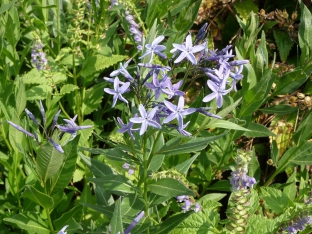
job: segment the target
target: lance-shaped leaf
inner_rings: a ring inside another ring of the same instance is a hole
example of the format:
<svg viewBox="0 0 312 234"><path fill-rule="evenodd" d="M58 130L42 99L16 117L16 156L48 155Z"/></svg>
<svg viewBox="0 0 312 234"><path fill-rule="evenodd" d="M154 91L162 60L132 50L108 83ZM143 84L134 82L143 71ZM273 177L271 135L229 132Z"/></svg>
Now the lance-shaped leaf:
<svg viewBox="0 0 312 234"><path fill-rule="evenodd" d="M37 204L38 204L42 207L46 209L51 209L49 208L53 207L54 203L53 199L49 196L39 191L33 187L29 185L27 185L25 186L25 190L23 193L23 197L27 197L28 198Z"/></svg>

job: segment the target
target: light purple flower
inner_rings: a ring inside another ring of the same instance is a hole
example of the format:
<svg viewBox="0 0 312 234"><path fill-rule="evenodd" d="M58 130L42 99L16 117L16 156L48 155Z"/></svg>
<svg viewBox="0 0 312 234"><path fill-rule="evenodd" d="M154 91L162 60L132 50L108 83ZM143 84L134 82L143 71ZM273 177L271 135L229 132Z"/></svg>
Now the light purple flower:
<svg viewBox="0 0 312 234"><path fill-rule="evenodd" d="M171 81L168 83L167 89L163 90L163 92L167 94L169 99L170 99L174 96L183 96L185 93L182 91L178 89L182 86L183 82L183 80L181 80L175 84L172 84Z"/></svg>
<svg viewBox="0 0 312 234"><path fill-rule="evenodd" d="M232 86L235 91L237 91L236 83L243 78L243 75L241 74L243 70L243 66L241 64L239 68L235 67L234 70L234 72L230 72L230 76L233 80L232 82Z"/></svg>
<svg viewBox="0 0 312 234"><path fill-rule="evenodd" d="M78 126L75 122L76 119L78 115L76 115L71 119L63 119L67 124L65 126L57 125L57 126L61 132L68 133L72 135L72 139L73 138L75 137L78 130L89 129L87 128L92 128L92 125Z"/></svg>
<svg viewBox="0 0 312 234"><path fill-rule="evenodd" d="M182 128L178 128L178 132L183 135L185 136L189 136L188 137L192 135L192 134L186 131L185 129L188 125L190 122L189 120L187 123L182 126Z"/></svg>
<svg viewBox="0 0 312 234"><path fill-rule="evenodd" d="M141 117L138 117L130 118L130 122L135 123L141 123L140 135L143 135L146 131L148 126L151 126L156 128L161 129L161 125L155 121L153 119L155 115L158 108L159 107L154 107L151 111L147 113L143 105L141 103L139 106L139 110Z"/></svg>
<svg viewBox="0 0 312 234"><path fill-rule="evenodd" d="M9 124L18 130L33 138L35 138L35 136L31 133L27 131L23 128L18 125L17 125L10 121L7 121Z"/></svg>
<svg viewBox="0 0 312 234"><path fill-rule="evenodd" d="M185 200L189 200L189 196L185 195L181 195L176 197L177 202L184 202Z"/></svg>
<svg viewBox="0 0 312 234"><path fill-rule="evenodd" d="M48 137L49 142L52 144L55 149L61 153L64 153L64 151L61 146L54 141L53 142L52 138Z"/></svg>
<svg viewBox="0 0 312 234"><path fill-rule="evenodd" d="M135 123L129 122L128 124L124 124L121 118L117 117L117 120L118 122L121 126L121 128L117 130L117 132L122 133L126 132L133 138L131 139L135 139L135 138L132 132L134 131L138 131L140 129L134 129L132 128L134 124Z"/></svg>
<svg viewBox="0 0 312 234"><path fill-rule="evenodd" d="M145 215L145 212L143 211L141 211L138 215L132 222L129 226L125 231L124 234L129 234L130 232L137 224Z"/></svg>
<svg viewBox="0 0 312 234"><path fill-rule="evenodd" d="M216 99L217 105L218 108L222 107L223 103L223 96L227 94L231 91L231 89L225 90L226 86L226 79L223 79L219 85L215 84L213 81L209 80L208 81L207 83L209 87L212 91L212 93L208 95L203 98L203 102L208 102L214 99Z"/></svg>
<svg viewBox="0 0 312 234"><path fill-rule="evenodd" d="M112 72L111 72L110 76L112 77L116 77L117 76L120 74L122 75L126 78L131 82L135 81L134 80L134 79L129 73L126 69L127 68L129 63L130 63L132 59L130 59L123 65L124 64L120 63L120 68Z"/></svg>
<svg viewBox="0 0 312 234"><path fill-rule="evenodd" d="M115 77L114 84L114 89L106 88L104 88L104 90L105 92L110 94L113 95L113 102L112 106L113 108L116 104L117 100L118 99L126 103L128 103L128 101L121 95L127 91L130 85L130 82L127 82L125 83L120 87L119 88L120 82L118 78L119 77Z"/></svg>
<svg viewBox="0 0 312 234"><path fill-rule="evenodd" d="M63 227L57 234L67 234L66 230L65 232L66 228L70 225L67 225Z"/></svg>
<svg viewBox="0 0 312 234"><path fill-rule="evenodd" d="M180 51L181 53L178 58L174 61L174 63L178 63L182 61L185 57L186 58L194 65L198 64L197 63L197 61L194 55L194 53L196 53L205 49L205 47L203 44L197 45L193 47L192 42L192 38L190 34L186 37L186 41L185 46L183 43L182 45L173 43L173 45L174 49L169 52L173 53L177 51L176 50Z"/></svg>
<svg viewBox="0 0 312 234"><path fill-rule="evenodd" d="M153 74L153 79L151 83L145 83L145 86L150 89L155 91L155 99L156 101L159 97L161 93L165 93L165 90L170 82L170 80L168 76L166 75L160 80L158 80L158 74L156 73Z"/></svg>
<svg viewBox="0 0 312 234"><path fill-rule="evenodd" d="M199 212L201 209L200 205L197 203L196 202L194 209L195 212Z"/></svg>
<svg viewBox="0 0 312 234"><path fill-rule="evenodd" d="M45 111L41 100L39 101L40 107L40 111L42 116L43 122L45 125L46 121Z"/></svg>
<svg viewBox="0 0 312 234"><path fill-rule="evenodd" d="M150 60L149 63L151 63L153 58L153 55L154 53L165 59L166 57L167 56L162 53L160 53L166 49L167 48L163 45L158 45L164 38L164 36L162 35L154 39L152 43L150 44L145 45L146 49L146 51L139 59L143 58L148 55L150 56Z"/></svg>
<svg viewBox="0 0 312 234"><path fill-rule="evenodd" d="M174 119L177 119L179 124L179 129L183 129L183 117L187 115L191 114L196 111L196 108L192 108L184 109L184 98L185 97L181 96L179 98L178 104L177 106L168 101L165 100L164 103L171 112L171 113L164 121L164 123L168 123Z"/></svg>
<svg viewBox="0 0 312 234"><path fill-rule="evenodd" d="M190 210L191 206L191 202L188 200L183 201L185 202L183 206L182 205L182 209L184 213L189 210Z"/></svg>
<svg viewBox="0 0 312 234"><path fill-rule="evenodd" d="M29 110L25 108L25 111L28 116L36 123L39 125L39 123L37 119L35 117Z"/></svg>

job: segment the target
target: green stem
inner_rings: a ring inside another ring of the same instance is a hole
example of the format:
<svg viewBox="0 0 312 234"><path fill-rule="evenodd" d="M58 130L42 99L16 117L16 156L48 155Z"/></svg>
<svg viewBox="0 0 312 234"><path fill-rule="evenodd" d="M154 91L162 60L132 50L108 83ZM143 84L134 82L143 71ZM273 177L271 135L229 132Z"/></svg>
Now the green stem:
<svg viewBox="0 0 312 234"><path fill-rule="evenodd" d="M54 229L51 218L50 214L50 210L48 209L46 209L48 221L50 228L51 232L54 233Z"/></svg>

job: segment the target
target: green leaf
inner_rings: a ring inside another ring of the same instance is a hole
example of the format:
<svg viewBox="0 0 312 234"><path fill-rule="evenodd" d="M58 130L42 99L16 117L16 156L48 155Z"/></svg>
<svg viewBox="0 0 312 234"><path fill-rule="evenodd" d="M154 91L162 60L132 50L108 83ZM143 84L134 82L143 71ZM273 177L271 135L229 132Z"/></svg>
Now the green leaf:
<svg viewBox="0 0 312 234"><path fill-rule="evenodd" d="M83 213L83 207L82 205L78 205L76 206L75 206L70 210L67 212L61 215L61 217L57 219L53 222L55 226L56 229L59 230L69 223L72 219L74 219L78 221L79 223Z"/></svg>
<svg viewBox="0 0 312 234"><path fill-rule="evenodd" d="M83 68L81 72L81 76L85 78L87 78L90 76L94 75L95 73L99 73L106 68L116 64L117 63L126 59L126 56L122 55L112 55L112 57L108 57L101 55L98 54L89 58L83 66Z"/></svg>
<svg viewBox="0 0 312 234"><path fill-rule="evenodd" d="M152 182L149 184L148 185L148 189L153 193L161 195L165 197L173 197L181 195L187 195L194 196L195 194L183 184L179 181L175 179L171 178L165 178L163 179L159 179L156 181Z"/></svg>
<svg viewBox="0 0 312 234"><path fill-rule="evenodd" d="M246 131L247 131L248 133L249 129L247 129L236 124L225 120L221 120L219 119L213 122L213 123L208 125L210 129L211 128L221 128L237 130Z"/></svg>
<svg viewBox="0 0 312 234"><path fill-rule="evenodd" d="M88 180L94 183L98 186L112 193L123 196L125 192L126 193L133 193L138 190L137 189L129 180L128 178L122 175L106 175L99 178L89 178Z"/></svg>
<svg viewBox="0 0 312 234"><path fill-rule="evenodd" d="M276 231L276 220L274 219L269 219L266 217L262 215L252 215L252 216L248 218L248 225L245 233L259 234L268 233L275 233Z"/></svg>
<svg viewBox="0 0 312 234"><path fill-rule="evenodd" d="M50 234L50 230L46 223L39 217L39 215L33 212L29 212L25 213L22 213L14 215L12 217L2 219L6 222L10 223L11 225L27 231L29 233L31 233Z"/></svg>
<svg viewBox="0 0 312 234"><path fill-rule="evenodd" d="M66 84L64 85L63 85L60 91L60 95L68 94L69 93L75 90L79 89L79 87L75 85L71 84Z"/></svg>
<svg viewBox="0 0 312 234"><path fill-rule="evenodd" d="M276 174L277 174L285 170L288 166L295 165L307 165L312 164L312 160L311 156L312 152L312 142L303 142L298 146L296 146L292 147L285 152L278 163L277 169L275 173Z"/></svg>
<svg viewBox="0 0 312 234"><path fill-rule="evenodd" d="M39 86L35 86L30 89L26 91L26 96L27 100L42 100L46 99L47 93L51 93L52 91L52 87L47 85L37 85Z"/></svg>
<svg viewBox="0 0 312 234"><path fill-rule="evenodd" d="M41 74L37 69L38 68L33 68L27 73L22 76L22 77L24 84L47 84L47 79L43 76Z"/></svg>
<svg viewBox="0 0 312 234"><path fill-rule="evenodd" d="M50 193L53 194L59 191L61 191L68 185L71 180L76 167L77 153L77 147L80 136L81 135L77 135L73 140L68 143L63 148L64 152L62 161L61 158L57 159L61 161L61 165L57 172L52 176L51 180Z"/></svg>
<svg viewBox="0 0 312 234"><path fill-rule="evenodd" d="M186 175L188 171L192 164L200 154L198 153L194 155L194 156L187 160L182 163L179 164L175 166L175 170L176 169L181 173Z"/></svg>
<svg viewBox="0 0 312 234"><path fill-rule="evenodd" d="M219 135L210 137L200 137L192 139L186 142L182 142L180 137L177 137L172 139L165 144L160 150L155 152L155 154L164 154L167 156L182 154L187 153L196 152L206 148L206 147L210 141L214 141L222 137L225 133Z"/></svg>
<svg viewBox="0 0 312 234"><path fill-rule="evenodd" d="M299 30L298 37L299 41L299 45L301 49L305 47L309 49L311 52L312 48L312 23L311 25L312 20L312 16L309 9L305 6L305 5L301 0L300 6L301 10L301 14Z"/></svg>
<svg viewBox="0 0 312 234"><path fill-rule="evenodd" d="M55 149L50 143L46 143L43 147L40 147L37 153L37 167L38 173L41 178L43 182L45 182L50 178L58 173L59 169L62 167L63 163L64 155Z"/></svg>
<svg viewBox="0 0 312 234"><path fill-rule="evenodd" d="M22 193L23 197L27 197L28 198L37 204L46 209L49 209L53 207L54 203L53 199L49 196L39 191L33 187L29 185L26 185L25 188L24 192Z"/></svg>
<svg viewBox="0 0 312 234"><path fill-rule="evenodd" d="M104 92L103 89L108 85L104 82L101 82L101 83L94 85L90 88L86 90L85 98L83 101L82 108L82 112L86 115L90 114L95 110L100 107L100 103L102 102Z"/></svg>
<svg viewBox="0 0 312 234"><path fill-rule="evenodd" d="M274 29L273 32L274 37L278 48L281 61L286 61L287 58L292 47L294 43L291 39L288 33L284 31L276 29Z"/></svg>
<svg viewBox="0 0 312 234"><path fill-rule="evenodd" d="M10 2L5 4L0 7L0 15L4 13L6 11L11 8L11 7L14 3L14 1L12 1Z"/></svg>
<svg viewBox="0 0 312 234"><path fill-rule="evenodd" d="M292 206L294 205L292 201L283 193L279 190L274 188L266 187L261 187L261 190L262 198L265 202L265 206L269 209L273 211L277 214L281 214L287 207Z"/></svg>
<svg viewBox="0 0 312 234"><path fill-rule="evenodd" d="M22 80L23 79L19 79L18 78L17 83L18 88L17 86L15 93L15 97L16 109L18 116L23 112L26 106L26 93L25 86Z"/></svg>
<svg viewBox="0 0 312 234"><path fill-rule="evenodd" d="M276 135L263 125L261 124L253 123L249 123L247 129L248 127L249 131L244 133L245 136L248 137L261 137L272 136L276 137Z"/></svg>
<svg viewBox="0 0 312 234"><path fill-rule="evenodd" d="M114 211L113 216L110 223L111 231L112 233L116 233L120 232L120 234L124 233L123 232L122 218L120 204L121 202L121 198L119 198L116 202Z"/></svg>
<svg viewBox="0 0 312 234"><path fill-rule="evenodd" d="M234 6L236 10L240 16L242 18L246 21L248 19L250 12L254 12L254 13L258 12L258 8L257 4L256 4L251 0L245 0L244 2L238 1L237 0L234 4Z"/></svg>
<svg viewBox="0 0 312 234"><path fill-rule="evenodd" d="M208 233L215 233L215 230L217 230L217 226L220 219L218 211L218 207L220 207L220 203L219 203L215 201L207 200L202 202L202 198L199 203L203 209L199 212L195 213L193 213L177 226L174 230L169 233L172 234L182 234L180 233L196 234L203 233L201 234Z"/></svg>
<svg viewBox="0 0 312 234"><path fill-rule="evenodd" d="M183 213L176 215L172 216L159 224L160 225L151 226L149 229L150 233L157 234L161 234L168 233L176 227L188 217L194 213L193 211L189 212Z"/></svg>
<svg viewBox="0 0 312 234"><path fill-rule="evenodd" d="M296 176L296 171L294 171L290 177L288 179L286 183L287 185L284 187L283 192L289 199L293 201L295 198L297 193Z"/></svg>
<svg viewBox="0 0 312 234"><path fill-rule="evenodd" d="M220 180L213 184L208 188L209 190L218 191L222 191L229 192L231 191L231 187L232 187L229 180Z"/></svg>
<svg viewBox="0 0 312 234"><path fill-rule="evenodd" d="M18 11L15 6L14 6L10 8L6 24L6 28L5 35L9 44L14 48L15 48L18 41L19 41L20 35L20 25Z"/></svg>
<svg viewBox="0 0 312 234"><path fill-rule="evenodd" d="M309 74L308 74L303 70L301 68L297 68L291 72L289 72L285 73L282 77L278 78L275 82L276 83L276 87L271 97L275 97L276 95L280 95L289 93L293 92L298 88L309 78Z"/></svg>
<svg viewBox="0 0 312 234"><path fill-rule="evenodd" d="M94 176L99 178L103 177L107 175L112 175L113 173L112 169L110 167L103 163L95 159L88 157L84 156L80 151L79 154L79 155L88 167L93 174Z"/></svg>
<svg viewBox="0 0 312 234"><path fill-rule="evenodd" d="M262 104L267 96L271 88L274 81L274 76L271 76L272 72L271 68L265 72L265 73L259 82L252 88L245 93L244 96L241 109L239 113L239 117L252 115Z"/></svg>
<svg viewBox="0 0 312 234"><path fill-rule="evenodd" d="M264 113L268 114L285 115L290 114L297 111L298 109L298 107L295 107L295 108L288 105L280 104L281 105L276 105L260 109L258 109Z"/></svg>
<svg viewBox="0 0 312 234"><path fill-rule="evenodd" d="M295 144L298 144L310 138L311 137L312 121L312 111L311 111L303 118L305 119L301 120L299 125L296 131L293 136L293 141L294 139Z"/></svg>

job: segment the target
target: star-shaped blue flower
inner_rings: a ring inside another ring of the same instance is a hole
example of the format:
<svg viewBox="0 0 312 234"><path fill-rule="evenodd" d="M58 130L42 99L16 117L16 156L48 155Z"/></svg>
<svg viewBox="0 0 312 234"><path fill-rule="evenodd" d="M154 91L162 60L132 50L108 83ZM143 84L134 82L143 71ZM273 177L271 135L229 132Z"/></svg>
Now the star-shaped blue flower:
<svg viewBox="0 0 312 234"><path fill-rule="evenodd" d="M164 121L164 123L168 123L174 119L177 119L178 121L179 126L179 130L183 130L184 128L183 121L183 117L187 115L191 114L196 111L196 108L192 108L184 109L184 101L185 101L183 96L180 96L179 99L178 104L177 106L168 101L165 100L164 103L171 112L171 113Z"/></svg>
<svg viewBox="0 0 312 234"><path fill-rule="evenodd" d="M117 130L117 132L122 133L126 132L133 138L131 139L135 139L135 138L132 132L134 131L138 131L140 129L134 129L132 128L134 124L133 122L129 122L128 124L124 124L121 118L117 117L117 120L118 122L121 126L121 128Z"/></svg>
<svg viewBox="0 0 312 234"><path fill-rule="evenodd" d="M186 39L185 46L183 43L182 45L173 43L173 45L174 49L169 52L173 53L177 51L177 50L181 52L179 56L174 62L174 63L178 63L182 61L185 57L186 58L194 65L198 64L197 63L197 61L194 55L194 53L196 53L205 49L205 45L203 44L197 45L193 47L192 42L192 38L190 34L186 37Z"/></svg>
<svg viewBox="0 0 312 234"><path fill-rule="evenodd" d="M141 117L138 117L130 118L130 122L135 123L141 123L140 135L143 135L146 131L148 126L151 126L156 128L161 129L161 125L155 121L153 119L157 111L158 107L154 107L150 112L147 112L142 104L139 105L139 110Z"/></svg>
<svg viewBox="0 0 312 234"><path fill-rule="evenodd" d="M129 73L126 69L128 65L132 59L130 59L123 65L124 64L120 63L120 68L114 71L110 74L111 77L115 77L119 75L120 74L121 74L131 82L135 81L134 80L134 79Z"/></svg>
<svg viewBox="0 0 312 234"><path fill-rule="evenodd" d="M166 49L167 48L163 45L158 45L164 38L164 36L162 35L154 39L152 43L150 44L145 45L146 49L146 52L140 57L139 57L140 59L143 58L148 55L150 56L150 60L149 63L151 63L153 58L153 55L154 53L165 59L166 57L167 56L162 53L160 53Z"/></svg>
<svg viewBox="0 0 312 234"><path fill-rule="evenodd" d="M170 80L166 74L163 78L164 79L159 80L158 77L158 73L154 73L153 75L153 79L151 83L145 83L145 86L150 89L155 91L155 99L156 101L159 97L161 93L165 93L165 89L166 89L170 82Z"/></svg>
<svg viewBox="0 0 312 234"><path fill-rule="evenodd" d="M114 89L106 88L104 88L104 90L105 92L110 94L113 95L113 102L112 107L114 107L118 99L126 103L128 103L128 101L121 95L126 92L127 92L130 85L130 82L126 82L121 85L123 86L119 86L121 83L118 78L119 77L115 77L114 84Z"/></svg>

